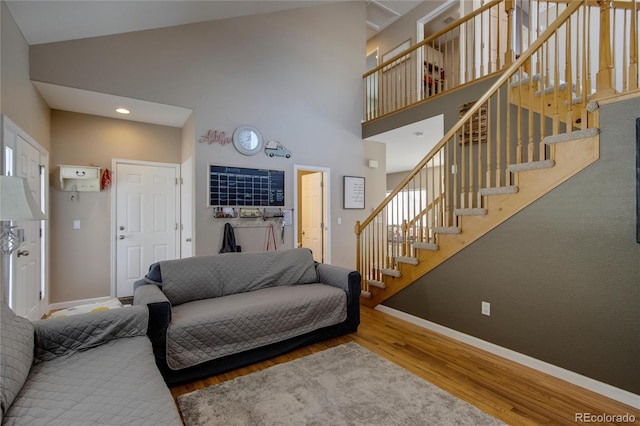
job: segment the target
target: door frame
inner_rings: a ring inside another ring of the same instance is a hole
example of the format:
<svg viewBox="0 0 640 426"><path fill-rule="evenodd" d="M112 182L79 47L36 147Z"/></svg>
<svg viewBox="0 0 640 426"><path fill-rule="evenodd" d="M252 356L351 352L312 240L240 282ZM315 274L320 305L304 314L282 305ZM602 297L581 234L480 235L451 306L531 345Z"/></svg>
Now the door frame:
<svg viewBox="0 0 640 426"><path fill-rule="evenodd" d="M194 158L190 157L180 164L180 209L181 213L180 220L180 258L184 258L188 253L190 258L195 256L195 251L196 235L193 231L195 223L195 218L193 206L193 200L196 199L194 191L195 186L194 183ZM185 222L189 225L185 228ZM185 241L188 237L191 241Z"/></svg>
<svg viewBox="0 0 640 426"><path fill-rule="evenodd" d="M425 39L424 28L425 24L438 17L455 4L461 3L461 0L446 0L446 1L416 21L416 44L419 43ZM418 79L417 85L418 91L418 99L421 99L423 67L422 52L422 48L417 52L419 56L416 62L417 68L416 70Z"/></svg>
<svg viewBox="0 0 640 426"><path fill-rule="evenodd" d="M5 140L5 129L10 130L23 139L40 153L41 179L41 198L40 203L47 218L50 213L49 200L49 152L18 125L14 123L11 119L2 113L1 117L2 123L1 148L0 157L2 160L0 166L3 175L7 173L6 166L6 160L5 156L7 147L11 148L13 157L12 162L15 171L17 149L15 140L11 141ZM49 251L50 227L47 220L41 222L42 236L40 241L41 249L41 278L40 289L42 294L40 301L40 314L48 312L49 308L49 294L50 290L49 273L50 266ZM1 279L0 290L1 294L0 299L9 305L11 301L4 299L10 297L11 293L10 291L11 281L9 278L10 269L15 260L13 254L11 257L3 256L0 262L0 275Z"/></svg>
<svg viewBox="0 0 640 426"><path fill-rule="evenodd" d="M300 165L294 165L293 194L293 206L294 210L293 219L293 246L298 248L298 233L299 225L297 212L301 211L302 201L298 196L298 183L300 172L323 172L323 221L324 225L323 236L323 263L331 264L331 193L330 168L324 167Z"/></svg>
<svg viewBox="0 0 640 426"><path fill-rule="evenodd" d="M110 297L116 297L116 285L117 273L116 269L117 263L117 226L116 222L117 214L116 204L117 186L117 165L122 164L144 166L165 167L174 169L176 178L180 180L180 164L176 163L154 162L113 158L111 164L112 178L110 224L111 253L110 258ZM181 206L180 195L180 185L176 184L175 187L176 195L175 216L177 221L180 221ZM176 258L179 258L181 253L180 236L181 234L178 228L175 238Z"/></svg>

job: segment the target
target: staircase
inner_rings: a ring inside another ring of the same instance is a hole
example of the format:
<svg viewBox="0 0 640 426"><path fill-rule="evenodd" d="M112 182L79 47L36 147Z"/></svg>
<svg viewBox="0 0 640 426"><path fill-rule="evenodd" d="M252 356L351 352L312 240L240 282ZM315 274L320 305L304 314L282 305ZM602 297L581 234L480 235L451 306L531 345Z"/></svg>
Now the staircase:
<svg viewBox="0 0 640 426"><path fill-rule="evenodd" d="M555 150L554 160L547 160L538 162L515 164L510 167L513 178L514 185L484 188L480 190L484 208L455 209L454 213L456 226L430 228L437 242L420 242L412 243L412 255L396 257L394 268L380 269L381 279L367 279L368 290L363 295L363 304L373 306L377 305L407 286L500 224L519 211L592 163L599 158L599 137L597 127L583 131L576 131L560 139L552 136L545 139L544 143Z"/></svg>
<svg viewBox="0 0 640 426"><path fill-rule="evenodd" d="M598 9L602 29L600 39L610 34L608 21L616 9L607 1L600 1L597 8L585 0L566 3L562 11L516 60L504 60L508 65L495 83L467 112L436 146L366 220L356 224L358 268L362 276L362 304L373 307L400 291L518 212L599 159L598 99L616 92L611 69L613 65L604 58L597 73L590 70L591 13ZM628 60L623 61L625 78L620 91L630 93L638 89L637 60L637 10L634 2L622 6L628 33L623 44ZM620 43L600 40L600 46L611 44L615 47ZM601 87L591 88L592 74ZM507 11L514 3L507 0L504 6ZM573 53L562 60L562 51Z"/></svg>

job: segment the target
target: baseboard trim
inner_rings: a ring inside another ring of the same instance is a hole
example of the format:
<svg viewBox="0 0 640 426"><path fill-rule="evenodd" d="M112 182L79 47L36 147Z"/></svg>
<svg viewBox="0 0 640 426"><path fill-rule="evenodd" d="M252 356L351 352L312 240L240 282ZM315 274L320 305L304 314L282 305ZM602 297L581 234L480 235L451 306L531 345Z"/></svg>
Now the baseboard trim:
<svg viewBox="0 0 640 426"><path fill-rule="evenodd" d="M88 299L77 300L50 304L49 305L49 311L53 310L64 309L74 306L102 302L113 298L110 296L101 297Z"/></svg>
<svg viewBox="0 0 640 426"><path fill-rule="evenodd" d="M635 408L640 409L640 396L627 391L551 364L517 352L483 340L449 328L386 306L378 305L375 309L411 323L465 343L501 357L539 371L607 397Z"/></svg>

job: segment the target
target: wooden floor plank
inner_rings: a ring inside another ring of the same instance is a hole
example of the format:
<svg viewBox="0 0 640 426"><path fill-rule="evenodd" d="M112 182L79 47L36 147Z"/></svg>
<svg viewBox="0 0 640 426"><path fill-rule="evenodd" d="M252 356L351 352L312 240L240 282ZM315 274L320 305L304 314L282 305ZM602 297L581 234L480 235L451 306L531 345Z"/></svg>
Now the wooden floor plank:
<svg viewBox="0 0 640 426"><path fill-rule="evenodd" d="M532 425L543 424L566 425L576 424L576 413L620 415L629 414L635 417L635 423L598 423L603 424L631 424L640 425L640 410L631 407L556 378L391 316L385 313L362 306L361 313L361 322L358 332L305 347L279 357L213 377L170 388L175 399L180 395L305 356L348 342L355 342L503 421L512 425Z"/></svg>

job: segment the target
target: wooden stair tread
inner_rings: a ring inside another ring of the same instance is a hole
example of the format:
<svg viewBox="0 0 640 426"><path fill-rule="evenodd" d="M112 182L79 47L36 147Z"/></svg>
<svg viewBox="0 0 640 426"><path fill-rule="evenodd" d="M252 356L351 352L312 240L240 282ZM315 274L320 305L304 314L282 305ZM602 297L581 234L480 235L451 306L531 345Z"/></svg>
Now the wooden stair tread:
<svg viewBox="0 0 640 426"><path fill-rule="evenodd" d="M382 281L374 280L367 280L367 284L370 286L382 289L384 289L386 288L386 284Z"/></svg>
<svg viewBox="0 0 640 426"><path fill-rule="evenodd" d="M464 233L457 235L462 230L458 227L434 227L429 230L435 234L440 234L438 244L431 242L415 242L410 246L414 249L439 249L430 253L423 253L418 257L420 261L419 265L408 269L398 279L385 279L386 287L385 291L373 291L371 299L362 298L363 305L373 307L396 294L412 282L432 270L494 228L594 162L599 158L599 132L593 129L573 134L565 144L551 138L550 142L555 143L553 153L555 161L550 160L532 163L519 164L510 166L511 171L532 170L517 177L518 186L504 186L483 188L479 191L482 196L503 195L486 199L486 206L492 212L486 216L472 216L463 218ZM399 271L391 270L393 276L399 276Z"/></svg>
<svg viewBox="0 0 640 426"><path fill-rule="evenodd" d="M384 269L384 268L379 271L384 275L390 276L398 278L402 276L399 270L393 269Z"/></svg>
<svg viewBox="0 0 640 426"><path fill-rule="evenodd" d="M408 256L399 256L401 257L396 257L396 262L400 263L404 263L408 264L415 265L419 264L419 260L417 258Z"/></svg>
<svg viewBox="0 0 640 426"><path fill-rule="evenodd" d="M519 190L517 186L503 186L501 187L488 187L480 189L479 193L483 196L493 195L516 194Z"/></svg>
<svg viewBox="0 0 640 426"><path fill-rule="evenodd" d="M432 232L436 234L460 234L461 232L461 228L459 227L435 227L431 228Z"/></svg>
<svg viewBox="0 0 640 426"><path fill-rule="evenodd" d="M439 248L438 244L434 243L426 242L417 242L412 244L412 248L416 249L429 250L435 251L439 250Z"/></svg>
<svg viewBox="0 0 640 426"><path fill-rule="evenodd" d="M513 173L527 171L544 169L551 168L555 166L555 161L550 159L546 160L524 163L510 164L508 167L509 171Z"/></svg>
<svg viewBox="0 0 640 426"><path fill-rule="evenodd" d="M459 209L454 209L454 215L459 216L483 216L487 214L487 209L483 208L463 208Z"/></svg>
<svg viewBox="0 0 640 426"><path fill-rule="evenodd" d="M543 139L543 143L548 144L567 142L573 140L583 139L592 137L598 135L600 131L599 128L587 128L589 129L580 130L568 133L563 133L555 135L548 136Z"/></svg>

